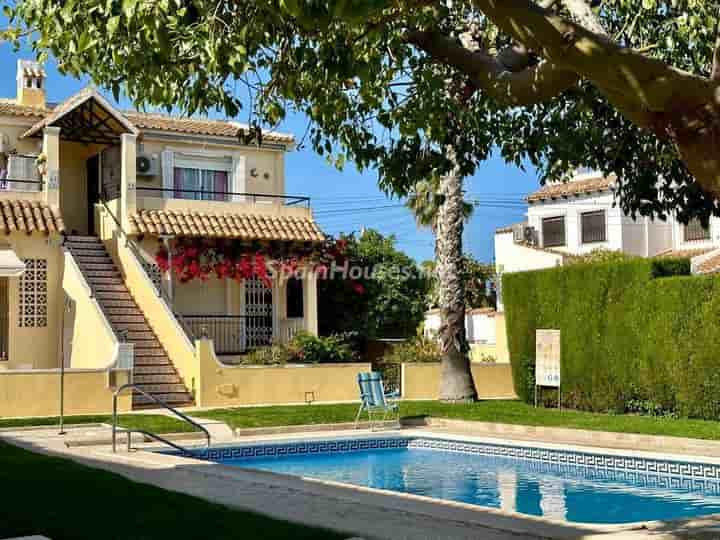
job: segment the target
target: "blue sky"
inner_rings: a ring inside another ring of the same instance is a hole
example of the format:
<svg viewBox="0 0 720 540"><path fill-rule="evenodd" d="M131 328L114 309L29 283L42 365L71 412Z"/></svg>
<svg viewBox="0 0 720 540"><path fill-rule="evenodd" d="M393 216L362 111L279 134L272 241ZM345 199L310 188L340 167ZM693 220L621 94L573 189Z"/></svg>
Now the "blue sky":
<svg viewBox="0 0 720 540"><path fill-rule="evenodd" d="M338 171L310 149L306 148L288 153L286 163L286 189L288 194L310 196L316 217L323 230L331 234L356 231L364 227L379 229L383 234L395 234L399 248L418 261L433 258L433 238L428 230L417 227L411 214L399 201L389 199L378 189L376 175L371 172L360 173L349 163L343 171ZM513 166L507 165L498 157L483 164L474 176L466 180L467 198L483 201L483 206L476 208L473 216L467 225L464 238L464 249L480 260L490 262L493 258L493 233L496 228L522 220L524 210L518 207L523 195L538 188L537 176L531 168L524 172ZM0 97L14 98L16 62L18 58L32 58L29 52L15 53L8 44L0 44L0 72L4 74L0 81ZM46 66L48 101L61 101L90 82L60 76L51 60ZM306 121L304 115L297 114L289 117L279 129L293 134L299 139L305 131ZM513 201L515 208L509 208L501 201ZM123 108L129 108L129 102L119 103Z"/></svg>

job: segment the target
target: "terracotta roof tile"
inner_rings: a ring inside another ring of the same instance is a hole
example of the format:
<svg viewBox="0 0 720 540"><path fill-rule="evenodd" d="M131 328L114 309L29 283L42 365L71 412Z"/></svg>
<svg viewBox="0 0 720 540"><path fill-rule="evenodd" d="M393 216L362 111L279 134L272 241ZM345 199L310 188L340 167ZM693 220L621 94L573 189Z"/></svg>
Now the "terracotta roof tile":
<svg viewBox="0 0 720 540"><path fill-rule="evenodd" d="M202 118L186 118L154 113L142 113L133 111L123 113L138 129L167 131L181 133L228 137L236 138L241 129L247 130L248 126L230 121L213 120ZM263 131L263 141L290 144L294 143L294 135L286 134L270 131Z"/></svg>
<svg viewBox="0 0 720 540"><path fill-rule="evenodd" d="M245 240L270 240L319 242L324 240L324 235L315 222L310 218L253 214L212 214L194 211L141 210L130 218L133 234L170 235L193 237L235 238Z"/></svg>
<svg viewBox="0 0 720 540"><path fill-rule="evenodd" d="M204 135L236 138L240 129L248 130L248 126L232 121L213 120L204 118L191 118L154 113L146 113L135 111L124 111L123 114L129 122L140 130L153 130L194 135ZM40 120L55 112L58 106L49 105L44 108L19 105L12 99L0 99L0 115L25 117ZM263 131L263 141L285 144L294 144L294 135L270 131Z"/></svg>
<svg viewBox="0 0 720 540"><path fill-rule="evenodd" d="M35 232L46 233L63 233L65 229L64 223L59 211L42 202L25 200L10 200L0 199L0 230L8 234L15 232L24 232L28 234Z"/></svg>
<svg viewBox="0 0 720 540"><path fill-rule="evenodd" d="M513 228L517 225L527 225L527 222L517 222L519 223L512 224L497 228L495 231L496 234L500 234L513 232Z"/></svg>
<svg viewBox="0 0 720 540"><path fill-rule="evenodd" d="M695 273L702 274L709 274L716 273L720 272L720 249L718 252L712 255L710 255L695 268Z"/></svg>
<svg viewBox="0 0 720 540"><path fill-rule="evenodd" d="M527 200L529 203L573 195L577 195L609 190L616 180L612 178L598 177L588 178L589 179L573 180L568 182L547 184L537 191L527 196Z"/></svg>
<svg viewBox="0 0 720 540"><path fill-rule="evenodd" d="M661 258L691 258L708 253L715 248L699 248L677 249L668 249L658 253L654 256Z"/></svg>

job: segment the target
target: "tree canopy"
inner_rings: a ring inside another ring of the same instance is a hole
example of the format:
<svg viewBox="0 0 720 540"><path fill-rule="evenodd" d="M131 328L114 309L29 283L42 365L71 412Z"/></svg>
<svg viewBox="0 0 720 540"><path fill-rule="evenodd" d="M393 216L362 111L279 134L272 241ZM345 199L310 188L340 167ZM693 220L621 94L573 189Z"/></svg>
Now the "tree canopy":
<svg viewBox="0 0 720 540"><path fill-rule="evenodd" d="M358 237L352 235L341 238L347 244L343 254L347 262L348 273L343 276L340 269L329 271L326 278L318 280L318 314L319 330L322 335L346 332L357 332L367 339L405 337L414 335L427 309L426 296L430 281L420 270L414 260L398 249L394 236L384 236L371 228Z"/></svg>
<svg viewBox="0 0 720 540"><path fill-rule="evenodd" d="M496 307L496 302L495 280L496 276L494 265L479 261L469 254L465 254L462 259L462 280L465 285L465 305L467 309L475 308ZM438 281L435 271L436 263L432 261L423 261L420 266L430 279L427 297L427 304L429 308L439 308Z"/></svg>
<svg viewBox="0 0 720 540"><path fill-rule="evenodd" d="M246 114L251 121L275 126L293 109L307 114L311 124L301 144L309 144L340 166L349 158L362 168L377 167L382 188L400 196L409 194L417 180L442 174L453 168L444 150L449 141L455 148L461 174L468 175L496 149L507 162L537 166L543 180L565 179L578 166L590 167L618 176L620 204L628 212L662 217L677 210L681 220L718 212L715 196L720 192L720 129L720 57L714 63L718 9L704 0L593 0L502 0L155 0L20 0L6 10L12 26L5 36L16 41L28 36L41 56L52 52L64 73L88 73L96 83L127 94L138 103L180 108L189 113L218 109L233 117Z"/></svg>

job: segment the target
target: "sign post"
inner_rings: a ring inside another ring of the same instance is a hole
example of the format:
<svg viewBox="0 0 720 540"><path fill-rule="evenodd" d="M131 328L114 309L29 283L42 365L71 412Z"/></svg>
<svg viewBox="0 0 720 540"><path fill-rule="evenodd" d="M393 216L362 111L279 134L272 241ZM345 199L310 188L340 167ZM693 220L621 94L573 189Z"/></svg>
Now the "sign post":
<svg viewBox="0 0 720 540"><path fill-rule="evenodd" d="M542 329L536 329L536 336L535 380L535 407L537 407L538 401L538 388L548 387L557 388L558 394L558 408L561 409L561 361L560 330Z"/></svg>

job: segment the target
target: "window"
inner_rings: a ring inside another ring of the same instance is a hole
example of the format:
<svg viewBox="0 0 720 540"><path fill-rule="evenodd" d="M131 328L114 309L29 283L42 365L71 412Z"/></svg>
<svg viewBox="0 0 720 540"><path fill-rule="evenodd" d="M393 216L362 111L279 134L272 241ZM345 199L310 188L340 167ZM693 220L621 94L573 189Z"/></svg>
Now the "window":
<svg viewBox="0 0 720 540"><path fill-rule="evenodd" d="M286 306L287 310L286 315L288 319L293 318L304 318L303 293L302 280L293 277L288 279L287 286Z"/></svg>
<svg viewBox="0 0 720 540"><path fill-rule="evenodd" d="M232 160L226 159L193 158L175 155L173 186L175 193L174 198L201 200L227 201L231 183Z"/></svg>
<svg viewBox="0 0 720 540"><path fill-rule="evenodd" d="M606 223L605 210L582 213L581 218L581 229L582 243L587 243L602 242L606 241Z"/></svg>
<svg viewBox="0 0 720 540"><path fill-rule="evenodd" d="M692 219L684 228L684 241L686 242L708 240L710 239L710 232L709 227L703 227L699 219Z"/></svg>
<svg viewBox="0 0 720 540"><path fill-rule="evenodd" d="M565 219L563 215L558 217L544 218L542 221L542 227L543 247L550 247L565 246Z"/></svg>

